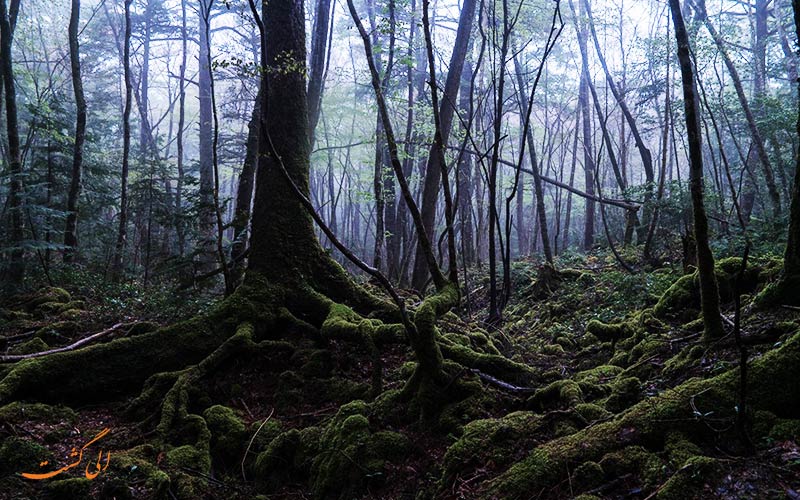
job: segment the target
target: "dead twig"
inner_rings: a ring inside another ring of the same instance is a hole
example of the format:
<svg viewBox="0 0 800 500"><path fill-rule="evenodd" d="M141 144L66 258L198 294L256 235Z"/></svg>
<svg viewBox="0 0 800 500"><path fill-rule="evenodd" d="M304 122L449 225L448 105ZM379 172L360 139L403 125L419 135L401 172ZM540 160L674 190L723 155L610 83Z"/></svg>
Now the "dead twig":
<svg viewBox="0 0 800 500"><path fill-rule="evenodd" d="M133 323L117 323L111 327L102 331L83 338L69 345L45 351L35 353L16 355L8 355L0 356L0 362L15 362L27 359L36 358L58 353L71 351L95 341L108 335L116 331L125 326L131 326Z"/></svg>

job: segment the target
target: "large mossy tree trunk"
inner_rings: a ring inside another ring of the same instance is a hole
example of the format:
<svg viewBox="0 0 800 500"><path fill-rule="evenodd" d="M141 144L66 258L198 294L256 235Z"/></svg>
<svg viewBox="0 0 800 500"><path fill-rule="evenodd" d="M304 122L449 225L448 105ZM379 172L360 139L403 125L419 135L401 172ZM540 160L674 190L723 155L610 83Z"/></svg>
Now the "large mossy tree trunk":
<svg viewBox="0 0 800 500"><path fill-rule="evenodd" d="M677 50L683 85L684 103L690 158L690 189L693 211L693 219L700 285L702 314L706 339L715 338L724 335L720 312L718 287L714 267L714 259L708 241L708 221L704 207L703 180L702 139L699 118L699 110L688 37L678 0L669 0L677 44Z"/></svg>

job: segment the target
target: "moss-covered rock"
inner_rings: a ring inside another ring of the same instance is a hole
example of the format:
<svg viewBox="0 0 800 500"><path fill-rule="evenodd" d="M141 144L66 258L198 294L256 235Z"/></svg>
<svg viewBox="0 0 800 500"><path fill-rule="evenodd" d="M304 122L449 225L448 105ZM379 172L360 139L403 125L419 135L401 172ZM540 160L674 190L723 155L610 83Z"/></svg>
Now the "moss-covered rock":
<svg viewBox="0 0 800 500"><path fill-rule="evenodd" d="M80 330L80 326L77 322L69 320L70 321L61 321L50 324L41 328L35 332L34 336L43 340L50 345L54 345L65 342L73 337Z"/></svg>
<svg viewBox="0 0 800 500"><path fill-rule="evenodd" d="M600 485L604 480L605 475L602 468L598 463L591 461L587 461L576 468L573 473L572 478L573 487L579 491L591 489Z"/></svg>
<svg viewBox="0 0 800 500"><path fill-rule="evenodd" d="M518 462L490 483L491 493L503 498L525 498L527 492L548 488L563 480L567 464L599 459L628 445L636 444L654 449L662 449L666 435L671 431L683 432L689 439L707 434L709 430L705 423L696 418L692 404L701 412L713 409L718 417L734 418L739 377L737 370L732 370L706 380L690 379L674 389L636 404L613 420L588 427L574 434L542 444L531 451L528 457ZM769 411L782 418L800 418L800 385L792 382L800 378L800 334L796 334L779 348L769 352L751 363L748 382L750 398L749 404L752 409Z"/></svg>
<svg viewBox="0 0 800 500"><path fill-rule="evenodd" d="M385 480L385 466L387 462L397 460L410 450L410 442L402 434L386 431L371 433L369 420L366 416L367 408L362 402L355 402L343 406L327 426L321 438L319 453L313 458L311 466L311 490L317 498L350 498L361 493L368 484Z"/></svg>
<svg viewBox="0 0 800 500"><path fill-rule="evenodd" d="M16 401L8 404L0 408L0 422L17 423L35 421L53 425L64 423L71 425L77 421L77 415L71 408L63 406L53 406L41 403L29 403Z"/></svg>
<svg viewBox="0 0 800 500"><path fill-rule="evenodd" d="M145 495L149 498L157 499L168 498L168 491L171 483L170 478L166 473L154 465L157 461L159 453L152 445L141 445L130 450L115 454L109 464L109 471L111 475L127 484L135 483L143 486Z"/></svg>
<svg viewBox="0 0 800 500"><path fill-rule="evenodd" d="M633 445L607 454L599 461L608 478L615 478L628 473L632 473L638 475L644 485L649 486L657 485L664 476L664 464L658 456L641 446Z"/></svg>
<svg viewBox="0 0 800 500"><path fill-rule="evenodd" d="M635 377L623 377L616 380L612 385L612 393L608 398L605 405L608 410L613 413L618 413L638 402L643 396L641 381Z"/></svg>
<svg viewBox="0 0 800 500"><path fill-rule="evenodd" d="M664 484L656 494L656 500L680 500L688 498L708 498L711 492L706 492L702 491L702 486L708 482L719 470L719 466L716 460L712 458L701 456L696 456L688 459L684 465Z"/></svg>
<svg viewBox="0 0 800 500"><path fill-rule="evenodd" d="M681 468L689 459L702 453L699 447L690 441L683 433L675 431L668 433L665 442L665 451L668 458L675 468Z"/></svg>
<svg viewBox="0 0 800 500"><path fill-rule="evenodd" d="M210 449L213 458L229 466L236 460L240 460L247 443L246 427L233 409L220 405L214 405L204 411L203 416L211 433Z"/></svg>
<svg viewBox="0 0 800 500"><path fill-rule="evenodd" d="M38 337L35 337L25 342L17 345L8 350L10 354L20 355L29 354L45 351L49 349L49 347L45 341Z"/></svg>
<svg viewBox="0 0 800 500"><path fill-rule="evenodd" d="M559 356L563 356L565 353L564 347L559 344L548 344L543 346L541 350L542 354L548 355Z"/></svg>
<svg viewBox="0 0 800 500"><path fill-rule="evenodd" d="M45 498L55 500L82 500L89 498L89 494L91 486L91 481L86 478L70 478L47 482L44 486L44 490Z"/></svg>
<svg viewBox="0 0 800 500"><path fill-rule="evenodd" d="M502 467L511 463L515 460L516 448L530 436L535 434L542 422L542 416L533 412L521 412L511 413L501 418L474 420L466 425L460 438L447 448L444 458L444 470L440 484L440 488L447 488L454 477L458 474L474 466L478 466L490 462Z"/></svg>
<svg viewBox="0 0 800 500"><path fill-rule="evenodd" d="M608 418L612 415L611 413L601 406L591 403L582 403L575 406L574 410L577 415L586 422L590 423Z"/></svg>
<svg viewBox="0 0 800 500"><path fill-rule="evenodd" d="M769 437L775 440L780 441L792 440L796 441L800 441L800 420L796 419L781 419L770 429Z"/></svg>
<svg viewBox="0 0 800 500"><path fill-rule="evenodd" d="M57 287L46 287L37 291L25 304L29 310L35 309L44 304L49 303L67 303L71 301L71 295L65 289Z"/></svg>
<svg viewBox="0 0 800 500"><path fill-rule="evenodd" d="M52 455L46 448L32 441L20 438L15 436L11 436L3 440L0 446L0 477L12 474L26 472L35 473L40 472L40 463L51 460Z"/></svg>
<svg viewBox="0 0 800 500"><path fill-rule="evenodd" d="M583 402L583 394L581 388L575 381L568 379L564 379L553 382L545 387L536 391L533 396L529 398L527 404L534 409L540 409L555 406L566 406L571 407Z"/></svg>

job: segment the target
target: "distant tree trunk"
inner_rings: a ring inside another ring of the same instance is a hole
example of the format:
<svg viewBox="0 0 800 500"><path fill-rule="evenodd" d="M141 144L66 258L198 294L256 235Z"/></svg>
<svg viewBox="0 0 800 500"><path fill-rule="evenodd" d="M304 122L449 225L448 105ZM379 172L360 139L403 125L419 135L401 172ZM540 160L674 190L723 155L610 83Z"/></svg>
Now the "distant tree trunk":
<svg viewBox="0 0 800 500"><path fill-rule="evenodd" d="M532 132L529 126L526 131L526 137L522 138L527 141L528 149L534 181L534 190L539 233L541 237L543 245L543 249L547 262L553 264L553 257L551 249L548 229L547 218L545 210L544 195L540 174L540 167L538 163ZM518 58L515 55L514 60L516 77L520 94L519 101L520 112L523 116L528 112L526 98L527 92L525 82L523 81L522 68ZM518 215L517 225L523 224L520 215ZM538 236L533 233L534 241Z"/></svg>
<svg viewBox="0 0 800 500"><path fill-rule="evenodd" d="M24 252L22 246L24 235L23 202L22 167L16 100L16 92L11 49L13 34L9 15L6 5L6 0L0 0L0 72L2 76L5 93L6 117L7 125L6 129L8 142L9 181L8 208L11 220L10 243L12 247L6 275L6 279L9 288L15 288L21 285L25 275Z"/></svg>
<svg viewBox="0 0 800 500"><path fill-rule="evenodd" d="M574 185L574 178L576 169L578 154L578 144L580 132L580 127L581 115L580 111L576 110L575 117L575 131L573 139L573 143L571 165L569 181L568 185L571 189ZM572 191L568 191L566 204L562 250L568 250L570 242L570 232L572 205Z"/></svg>
<svg viewBox="0 0 800 500"><path fill-rule="evenodd" d="M118 220L118 232L112 267L112 278L118 281L121 277L123 266L123 259L127 238L128 196L127 190L128 186L130 147L130 117L132 102L132 91L130 61L131 22L130 9L132 0L125 0L125 30L123 56L125 95L125 102L123 114L123 150L120 195L120 210Z"/></svg>
<svg viewBox="0 0 800 500"><path fill-rule="evenodd" d="M696 94L696 86L690 53L688 36L680 9L679 0L669 0L675 31L678 58L680 66L683 85L684 104L690 159L690 189L693 211L694 234L697 252L698 270L700 286L702 313L706 339L721 337L724 333L720 312L718 288L715 272L714 258L709 245L708 222L704 206L703 179L702 140L700 125L698 100Z"/></svg>
<svg viewBox="0 0 800 500"><path fill-rule="evenodd" d="M585 5L589 28L593 39L597 55L605 74L607 82L612 93L622 112L625 119L629 126L641 158L647 184L645 195L645 201L651 200L655 177L651 152L644 143L632 114L629 109L624 97L618 88L612 77L601 49L592 17L591 8L589 0L583 0L583 4ZM647 203L645 207L646 212L643 216L640 227L639 240L643 240L645 235L644 232L649 222L649 209ZM620 140L624 143L626 139L623 135Z"/></svg>
<svg viewBox="0 0 800 500"><path fill-rule="evenodd" d="M86 135L87 107L83 89L78 39L78 27L80 20L80 0L71 0L71 12L68 33L72 81L76 105L76 122L72 170L72 174L67 201L67 214L64 238L65 251L63 256L64 262L72 262L77 251L78 242L77 233L78 204L81 188L81 179L83 159L83 152Z"/></svg>
<svg viewBox="0 0 800 500"><path fill-rule="evenodd" d="M149 103L149 73L153 17L153 0L145 0L144 25L144 29L142 45L142 63L139 81L139 89L135 96L139 113L140 120L139 127L139 154L143 161L148 158L155 160L155 144L153 143L152 128L150 124Z"/></svg>
<svg viewBox="0 0 800 500"><path fill-rule="evenodd" d="M328 57L329 49L328 45L329 31L332 23L331 0L317 0L314 19L312 37L308 87L307 92L309 120L309 136L310 146L313 147L315 142L315 131L320 115L325 79L326 62Z"/></svg>
<svg viewBox="0 0 800 500"><path fill-rule="evenodd" d="M199 255L200 271L208 271L213 266L214 258L214 199L213 146L213 115L211 89L211 69L209 65L209 42L208 38L210 31L207 25L210 21L210 11L213 0L200 0L199 11L199 72L198 76L199 106L199 169L200 173L199 196L199 228L200 238L198 251Z"/></svg>
<svg viewBox="0 0 800 500"><path fill-rule="evenodd" d="M181 0L181 45L182 49L179 76L180 91L179 98L179 118L177 136L177 174L175 204L175 223L178 242L178 248L179 256L183 257L185 250L185 226L183 218L183 211L182 200L184 176L184 142L186 86L185 76L187 63L188 41L186 7L186 0Z"/></svg>
<svg viewBox="0 0 800 500"><path fill-rule="evenodd" d="M472 178L472 154L462 154L457 168L459 173L458 184L458 211L461 228L462 247L464 251L462 257L467 266L475 263L474 229L472 218L472 201L474 194ZM472 107L471 102L471 96L472 88L471 81L473 70L471 61L468 55L462 72L461 85L459 93L459 111L462 116L470 116Z"/></svg>
<svg viewBox="0 0 800 500"><path fill-rule="evenodd" d="M464 0L460 15L458 29L439 110L442 147L446 148L452 126L452 122L457 101L458 90L471 35L477 0ZM421 207L424 226L430 239L434 240L438 195L441 185L441 175L442 149L434 145L430 150L426 166ZM421 246L422 242L418 241L411 286L420 291L428 280L427 266ZM438 82L429 82L434 86ZM455 262L450 264L455 267Z"/></svg>
<svg viewBox="0 0 800 500"><path fill-rule="evenodd" d="M745 115L755 151L761 163L771 202L774 215L781 215L780 195L775 182L773 170L769 157L766 151L765 144L746 96L737 70L729 55L723 39L709 20L706 11L705 0L697 0L697 13L712 37L721 55L730 75L739 100Z"/></svg>

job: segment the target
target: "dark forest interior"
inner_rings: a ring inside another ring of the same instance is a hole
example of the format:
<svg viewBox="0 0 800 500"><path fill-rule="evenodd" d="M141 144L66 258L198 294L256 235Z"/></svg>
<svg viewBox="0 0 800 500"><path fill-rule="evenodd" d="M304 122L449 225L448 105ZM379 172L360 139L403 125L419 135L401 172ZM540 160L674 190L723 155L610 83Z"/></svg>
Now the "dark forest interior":
<svg viewBox="0 0 800 500"><path fill-rule="evenodd" d="M262 0L0 0L0 499L686 499L800 499L800 0Z"/></svg>

